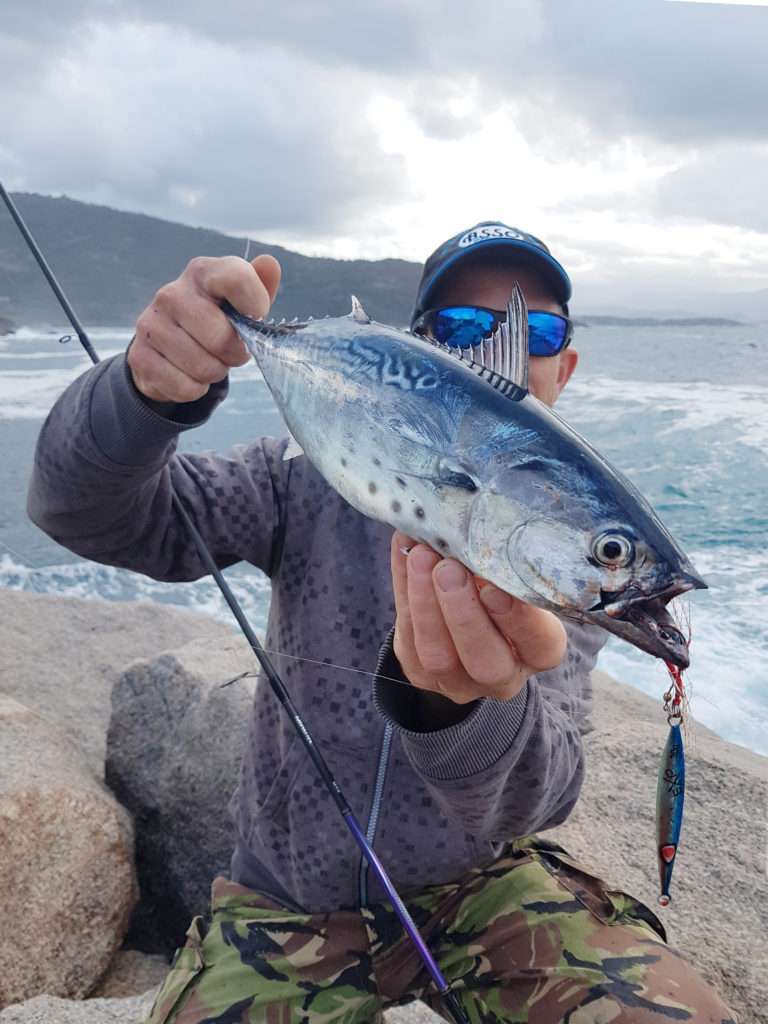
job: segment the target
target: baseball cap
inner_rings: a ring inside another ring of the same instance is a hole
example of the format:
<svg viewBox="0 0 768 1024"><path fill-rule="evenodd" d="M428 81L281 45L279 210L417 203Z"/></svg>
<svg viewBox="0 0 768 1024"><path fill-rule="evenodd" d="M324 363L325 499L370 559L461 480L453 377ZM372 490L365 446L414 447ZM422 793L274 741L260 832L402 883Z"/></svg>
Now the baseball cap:
<svg viewBox="0 0 768 1024"><path fill-rule="evenodd" d="M566 307L572 293L571 280L562 265L552 256L548 247L539 239L531 234L496 221L484 221L454 236L439 246L427 259L418 288L411 326L429 306L432 294L445 273L462 259L480 250L495 248L538 272L551 288L556 299Z"/></svg>

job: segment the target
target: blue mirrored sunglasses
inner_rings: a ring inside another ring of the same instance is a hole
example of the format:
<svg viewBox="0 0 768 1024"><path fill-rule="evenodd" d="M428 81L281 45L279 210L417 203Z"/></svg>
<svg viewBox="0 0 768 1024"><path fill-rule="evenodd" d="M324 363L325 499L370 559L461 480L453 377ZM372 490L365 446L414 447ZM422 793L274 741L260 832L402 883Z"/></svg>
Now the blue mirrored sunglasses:
<svg viewBox="0 0 768 1024"><path fill-rule="evenodd" d="M425 334L441 343L465 349L478 344L492 334L498 324L506 320L506 313L483 307L465 305L461 306L442 307L425 311L414 324L413 333ZM534 356L553 356L564 350L572 340L572 322L564 316L548 312L528 310L528 323L529 355Z"/></svg>

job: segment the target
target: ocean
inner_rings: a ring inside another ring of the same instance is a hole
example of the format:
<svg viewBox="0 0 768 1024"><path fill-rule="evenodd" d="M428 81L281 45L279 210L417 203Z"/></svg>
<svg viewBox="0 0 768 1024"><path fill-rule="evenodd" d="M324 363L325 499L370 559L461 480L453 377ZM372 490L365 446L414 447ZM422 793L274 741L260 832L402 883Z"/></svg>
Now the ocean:
<svg viewBox="0 0 768 1024"><path fill-rule="evenodd" d="M594 327L578 329L575 345L581 356L579 367L558 404L558 411L632 480L649 499L710 585L709 591L695 593L686 604L692 631L692 666L686 675L694 718L727 739L768 756L768 325L732 327ZM25 493L36 437L48 409L68 383L91 365L76 341L59 345L60 330L43 333L26 329L0 340L0 488L4 497L0 515L0 587L118 601L142 599L187 606L230 622L232 616L211 579L185 584L161 584L141 576L79 559L49 540L25 518ZM221 450L264 434L283 434L282 421L254 364L233 373L230 396L205 427L182 434L182 451ZM669 681L662 663L611 637L598 666L659 700ZM269 581L255 568L241 563L225 573L256 630L264 630L269 602ZM131 335L129 330L102 328L91 332L91 339L102 358L123 350Z"/></svg>

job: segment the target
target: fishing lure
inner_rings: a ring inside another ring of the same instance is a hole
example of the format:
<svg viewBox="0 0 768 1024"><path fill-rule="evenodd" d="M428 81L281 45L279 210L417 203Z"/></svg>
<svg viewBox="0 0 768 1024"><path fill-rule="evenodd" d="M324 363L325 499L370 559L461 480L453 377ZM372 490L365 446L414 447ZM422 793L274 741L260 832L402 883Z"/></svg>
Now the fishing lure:
<svg viewBox="0 0 768 1024"><path fill-rule="evenodd" d="M681 669L669 662L665 662L673 683L664 695L664 709L670 729L661 759L657 787L656 820L657 848L660 883L659 905L668 906L671 900L669 890L682 827L685 790L685 761L682 729L686 697Z"/></svg>

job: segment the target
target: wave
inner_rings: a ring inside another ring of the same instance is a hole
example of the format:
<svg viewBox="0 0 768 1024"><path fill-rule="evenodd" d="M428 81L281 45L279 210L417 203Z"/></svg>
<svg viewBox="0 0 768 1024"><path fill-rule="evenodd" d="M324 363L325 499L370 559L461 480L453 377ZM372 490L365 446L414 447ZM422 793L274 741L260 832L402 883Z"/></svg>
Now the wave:
<svg viewBox="0 0 768 1024"><path fill-rule="evenodd" d="M768 555L764 542L768 532L768 506L764 454L768 447L768 387L752 378L739 383L718 384L624 379L601 372L572 380L558 405L567 419L632 479L649 498L712 588L692 598L692 667L690 673L693 717L727 739L768 755ZM20 559L0 560L0 586L118 600L148 599L191 607L232 624L232 615L211 579L189 584L161 584L128 572L84 562L31 569ZM30 363L0 374L0 420L42 418L67 384L90 365L83 353L76 362L47 336L23 353L1 352L0 359L29 358ZM220 449L244 433L263 432L274 406L257 364L252 362L232 373L230 397L210 425L194 433L195 443ZM612 638L599 658L601 668L660 700L668 679L663 664ZM269 582L242 564L226 572L258 629L264 627L269 599ZM13 454L13 424L6 427ZM102 354L114 350L114 334ZM608 360L596 366L615 367Z"/></svg>
<svg viewBox="0 0 768 1024"><path fill-rule="evenodd" d="M0 419L35 419L45 417L53 404L69 383L87 369L91 364L87 357L81 357L77 365L64 367L22 370L5 370L0 377Z"/></svg>
<svg viewBox="0 0 768 1024"><path fill-rule="evenodd" d="M0 351L0 361L22 364L9 369L3 369L0 375L0 420L29 419L45 419L54 402L72 381L92 366L90 359L78 344L63 351L54 349L50 351L37 349L27 352L15 350ZM230 381L233 391L241 385L257 383L260 387L257 396L258 407L270 407L273 403L259 367L253 362L235 370ZM96 348L102 360L124 352L124 347L111 347ZM230 401L223 408L228 414L236 414L243 411ZM249 413L253 406L253 397L249 395ZM55 365L31 365L27 368L26 364L49 364L54 361Z"/></svg>
<svg viewBox="0 0 768 1024"><path fill-rule="evenodd" d="M739 443L762 450L768 447L768 387L756 384L713 384L703 381L686 383L683 389L679 383L633 380L591 376L585 379L571 381L557 406L574 425L605 424L609 418L633 420L640 415L653 415L653 437L658 438L680 433L711 432L717 428L719 441L724 427L731 425L737 429Z"/></svg>
<svg viewBox="0 0 768 1024"><path fill-rule="evenodd" d="M61 350L22 352L24 351L0 351L0 360L26 361L30 360L35 361L61 359L82 359L83 352L78 343L77 347L70 346ZM98 353L101 359L105 359L124 351L123 347L112 349L100 349Z"/></svg>
<svg viewBox="0 0 768 1024"><path fill-rule="evenodd" d="M13 334L4 336L3 341L7 343L19 341L23 342L44 340L47 345L52 341L57 342L60 337L71 335L73 339L72 344L80 344L77 336L70 324L60 327L32 327L24 326L17 328ZM95 342L101 340L120 340L130 341L134 332L133 327L117 326L107 326L87 330L86 332L90 340Z"/></svg>
<svg viewBox="0 0 768 1024"><path fill-rule="evenodd" d="M749 679L749 665L760 664L751 658L765 658L765 652L743 646L731 630L721 625L714 640L709 644L701 639L708 634L702 620L691 648L692 664L685 676L695 737L695 723L699 722L727 741L744 746L757 753L768 756L768 712L765 695L768 690L768 678ZM663 666L612 638L599 657L597 667L616 678L637 688L659 702L659 721L663 720L662 695L669 686L669 678Z"/></svg>
<svg viewBox="0 0 768 1024"><path fill-rule="evenodd" d="M711 588L680 604L687 608L691 625L691 667L685 676L691 699L691 710L694 718L728 741L743 745L768 756L768 585L768 554L762 549L746 549L736 544L725 544L714 548L696 548L689 553ZM662 663L612 637L599 657L599 667L660 700L669 680Z"/></svg>
<svg viewBox="0 0 768 1024"><path fill-rule="evenodd" d="M52 405L71 382L92 366L91 361L83 351L63 354L76 357L76 362L52 367L21 369L6 369L0 375L0 419L8 420L19 419L41 419L46 417ZM26 359L48 359L52 356L31 352ZM26 358L10 353L1 353L0 358L13 359ZM120 349L103 351L103 358L119 353ZM56 353L54 357L61 358L62 354Z"/></svg>
<svg viewBox="0 0 768 1024"><path fill-rule="evenodd" d="M0 557L0 587L11 590L78 597L84 599L99 599L117 602L146 600L185 607L235 626L232 614L212 577L185 583L163 583L130 571L83 560L63 564L34 568L17 561L6 553ZM265 632L271 586L268 578L250 566L234 566L224 571L224 576L257 633Z"/></svg>

